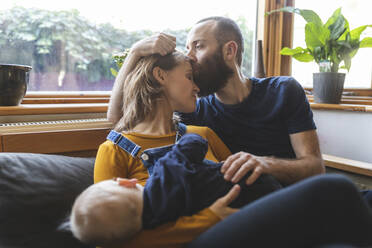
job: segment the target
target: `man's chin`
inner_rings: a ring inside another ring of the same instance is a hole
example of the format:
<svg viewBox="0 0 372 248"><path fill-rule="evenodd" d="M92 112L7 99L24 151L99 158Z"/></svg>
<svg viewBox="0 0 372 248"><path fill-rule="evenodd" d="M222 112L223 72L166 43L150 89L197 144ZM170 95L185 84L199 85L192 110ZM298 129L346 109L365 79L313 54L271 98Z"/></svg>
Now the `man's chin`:
<svg viewBox="0 0 372 248"><path fill-rule="evenodd" d="M214 92L201 92L199 91L198 95L199 99L201 97L205 97L213 93Z"/></svg>
<svg viewBox="0 0 372 248"><path fill-rule="evenodd" d="M217 82L219 81L215 78L213 78L208 81L204 80L203 81L195 82L196 84L199 88L198 97L204 97L213 94L217 92L226 86L226 82ZM213 82L216 84L211 84L211 82Z"/></svg>

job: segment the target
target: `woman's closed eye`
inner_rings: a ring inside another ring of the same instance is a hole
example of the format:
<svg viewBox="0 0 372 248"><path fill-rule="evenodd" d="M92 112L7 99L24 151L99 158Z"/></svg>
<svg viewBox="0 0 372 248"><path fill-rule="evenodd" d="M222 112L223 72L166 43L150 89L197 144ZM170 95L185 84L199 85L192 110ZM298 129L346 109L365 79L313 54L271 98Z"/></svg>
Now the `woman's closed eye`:
<svg viewBox="0 0 372 248"><path fill-rule="evenodd" d="M188 79L192 81L193 81L193 75L191 74L187 74L186 77Z"/></svg>

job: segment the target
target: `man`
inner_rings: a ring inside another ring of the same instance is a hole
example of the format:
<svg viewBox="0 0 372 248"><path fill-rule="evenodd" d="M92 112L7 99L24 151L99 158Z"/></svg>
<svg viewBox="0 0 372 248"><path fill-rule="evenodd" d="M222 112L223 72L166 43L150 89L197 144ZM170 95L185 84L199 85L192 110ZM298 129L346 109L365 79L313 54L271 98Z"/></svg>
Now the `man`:
<svg viewBox="0 0 372 248"><path fill-rule="evenodd" d="M290 184L310 176L324 172L323 164L311 111L302 87L294 79L287 77L278 77L259 80L253 78L249 79L244 77L241 72L241 67L243 48L243 39L239 28L235 22L230 19L222 17L211 17L199 21L189 32L187 43L188 55L193 62L194 78L200 89L200 95L205 97L198 100L196 112L190 115L182 114L183 121L187 124L210 126L226 144L234 154L227 159L222 168L226 180L237 182L250 171L252 171L246 182L250 185L263 173L272 175L284 184ZM139 57L154 53L167 54L175 48L175 38L165 34L161 34L136 43L119 73L119 77L126 77L128 69L135 64ZM120 119L122 104L118 95L112 95L108 113L108 119L115 123ZM124 87L116 84L113 87Z"/></svg>

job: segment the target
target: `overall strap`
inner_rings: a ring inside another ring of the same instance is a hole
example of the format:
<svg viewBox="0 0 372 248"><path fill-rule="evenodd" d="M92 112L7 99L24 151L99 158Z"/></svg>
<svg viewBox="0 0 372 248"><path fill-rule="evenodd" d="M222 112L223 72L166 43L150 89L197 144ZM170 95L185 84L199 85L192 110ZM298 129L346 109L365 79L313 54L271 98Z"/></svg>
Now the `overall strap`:
<svg viewBox="0 0 372 248"><path fill-rule="evenodd" d="M113 130L111 130L106 139L111 141L127 152L133 157L136 157L141 148L141 147L136 144L125 137L119 133Z"/></svg>
<svg viewBox="0 0 372 248"><path fill-rule="evenodd" d="M177 126L176 141L177 143L179 139L186 133L187 127L186 125L180 122L179 122Z"/></svg>

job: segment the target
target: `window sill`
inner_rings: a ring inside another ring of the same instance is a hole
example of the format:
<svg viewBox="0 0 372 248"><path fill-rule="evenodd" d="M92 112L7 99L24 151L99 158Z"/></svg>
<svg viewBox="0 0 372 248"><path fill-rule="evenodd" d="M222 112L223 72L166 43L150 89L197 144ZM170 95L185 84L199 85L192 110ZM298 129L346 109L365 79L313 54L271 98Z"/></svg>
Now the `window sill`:
<svg viewBox="0 0 372 248"><path fill-rule="evenodd" d="M106 113L108 106L108 99L99 99L97 103L92 103L92 98L76 98L77 102L73 100L66 103L66 98L62 98L58 99L51 99L52 103L42 100L40 104L37 100L31 103L26 103L27 99L20 106L6 106L0 107L0 116L23 115L32 115L55 114L65 114L88 113ZM311 108L318 110L338 110L362 112L372 112L372 97L343 97L341 103L342 104L329 104L313 103L313 96L308 96ZM93 102L97 100L96 98Z"/></svg>
<svg viewBox="0 0 372 248"><path fill-rule="evenodd" d="M310 105L312 109L321 110L342 110L347 111L366 112L372 112L372 106L368 106L349 104L324 104L314 103L310 103Z"/></svg>
<svg viewBox="0 0 372 248"><path fill-rule="evenodd" d="M22 104L49 104L72 103L109 103L110 94L106 93L91 93L71 92L69 93L65 92L61 93L55 92L34 92L30 93L27 93L22 102Z"/></svg>
<svg viewBox="0 0 372 248"><path fill-rule="evenodd" d="M311 95L307 95L307 97L310 103L310 105L312 109L323 110L342 110L346 111L367 112L372 112L372 97L366 96L343 96L340 104L332 104L314 103L313 96Z"/></svg>
<svg viewBox="0 0 372 248"><path fill-rule="evenodd" d="M60 114L93 113L106 113L108 105L107 103L61 103L57 104L22 104L18 106L6 106L0 107L0 116L19 115L29 115L52 114Z"/></svg>
<svg viewBox="0 0 372 248"><path fill-rule="evenodd" d="M372 164L360 161L353 160L335 156L326 154L323 154L323 159L327 167L329 167L361 175L372 177Z"/></svg>
<svg viewBox="0 0 372 248"><path fill-rule="evenodd" d="M368 96L372 96L372 88L344 88L343 92L347 94L347 95L354 96L361 96L359 97ZM307 91L311 91L314 89L311 87L305 87L303 88Z"/></svg>

